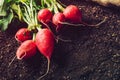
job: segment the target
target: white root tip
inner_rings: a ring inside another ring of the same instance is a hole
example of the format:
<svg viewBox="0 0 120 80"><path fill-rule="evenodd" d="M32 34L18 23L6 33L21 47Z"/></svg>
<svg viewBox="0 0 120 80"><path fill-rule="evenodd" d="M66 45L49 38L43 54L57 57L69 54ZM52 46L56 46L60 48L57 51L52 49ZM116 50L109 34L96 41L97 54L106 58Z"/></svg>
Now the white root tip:
<svg viewBox="0 0 120 80"><path fill-rule="evenodd" d="M50 66L50 59L48 57L47 60L48 62L47 69L46 73L39 77L37 80L40 80L48 74Z"/></svg>
<svg viewBox="0 0 120 80"><path fill-rule="evenodd" d="M10 67L13 62L16 58L16 57L15 55L8 65L8 69Z"/></svg>

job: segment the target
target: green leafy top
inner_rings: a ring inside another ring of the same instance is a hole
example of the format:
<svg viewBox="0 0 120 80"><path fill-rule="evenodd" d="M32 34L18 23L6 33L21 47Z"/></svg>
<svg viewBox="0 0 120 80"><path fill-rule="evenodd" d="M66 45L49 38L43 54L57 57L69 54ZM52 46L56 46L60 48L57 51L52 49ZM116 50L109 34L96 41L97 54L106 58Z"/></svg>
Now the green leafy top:
<svg viewBox="0 0 120 80"><path fill-rule="evenodd" d="M5 31L8 27L8 26L12 21L15 18L28 24L28 28L31 30L32 29L34 29L39 26L40 28L40 25L38 25L37 18L36 19L37 15L38 10L40 10L42 8L47 8L53 12L54 13L56 13L60 11L63 11L64 8L56 1L60 1L58 0L0 0L0 30Z"/></svg>

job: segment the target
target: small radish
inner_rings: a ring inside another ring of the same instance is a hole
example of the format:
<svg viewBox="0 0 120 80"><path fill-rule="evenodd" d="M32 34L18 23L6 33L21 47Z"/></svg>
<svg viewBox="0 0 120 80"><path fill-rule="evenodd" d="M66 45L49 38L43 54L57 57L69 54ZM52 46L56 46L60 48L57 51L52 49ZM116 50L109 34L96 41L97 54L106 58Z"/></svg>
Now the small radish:
<svg viewBox="0 0 120 80"><path fill-rule="evenodd" d="M73 5L71 5L67 6L64 10L63 13L65 16L68 22L73 23L80 23L82 18L82 14L80 10L77 6Z"/></svg>
<svg viewBox="0 0 120 80"><path fill-rule="evenodd" d="M25 59L25 60L35 55L37 51L37 47L36 46L35 41L31 40L27 40L23 42L18 48L16 52L16 56L14 56L14 57L9 64L8 66L9 68L12 63L16 58L17 56L17 59L21 60Z"/></svg>
<svg viewBox="0 0 120 80"><path fill-rule="evenodd" d="M52 17L53 16L51 11L47 9L41 9L38 13L38 15L37 16L39 21L46 24L51 21Z"/></svg>
<svg viewBox="0 0 120 80"><path fill-rule="evenodd" d="M32 32L26 28L22 28L18 30L15 35L15 39L19 42L22 42L26 40L32 39Z"/></svg>
<svg viewBox="0 0 120 80"><path fill-rule="evenodd" d="M59 31L61 29L63 21L64 23L66 19L65 20L65 15L63 13L59 12L59 13L54 14L52 20L53 24L56 25L56 31Z"/></svg>
<svg viewBox="0 0 120 80"><path fill-rule="evenodd" d="M105 19L100 22L94 25L91 25L86 23L82 21L82 15L81 11L77 6L73 5L70 5L68 6L64 9L63 14L64 14L66 19L69 23L62 23L65 24L76 26L88 26L95 27L96 26L97 27L106 21L106 17L104 18Z"/></svg>
<svg viewBox="0 0 120 80"><path fill-rule="evenodd" d="M23 59L27 59L35 55L37 50L37 48L35 42L36 41L31 40L27 40L25 41L21 44L17 50L16 54L17 58L17 59L22 60Z"/></svg>
<svg viewBox="0 0 120 80"><path fill-rule="evenodd" d="M44 29L40 29L36 35L36 44L38 49L41 53L42 54L46 57L48 61L48 65L46 73L38 79L38 80L42 78L46 75L47 75L48 71L49 73L50 59L53 52L54 46L54 40L55 42L54 36L51 31L47 28Z"/></svg>

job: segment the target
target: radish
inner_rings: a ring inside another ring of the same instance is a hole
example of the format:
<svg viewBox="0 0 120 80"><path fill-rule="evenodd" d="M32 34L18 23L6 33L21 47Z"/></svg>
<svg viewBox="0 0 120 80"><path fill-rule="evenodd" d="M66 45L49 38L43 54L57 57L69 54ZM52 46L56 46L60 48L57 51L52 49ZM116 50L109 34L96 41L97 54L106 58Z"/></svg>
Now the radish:
<svg viewBox="0 0 120 80"><path fill-rule="evenodd" d="M14 57L9 64L8 67L10 67L10 66L16 58L17 57L18 60L23 60L24 59L25 60L29 58L30 58L35 55L37 51L37 47L36 46L35 41L31 40L27 40L23 42L19 47L16 52L16 57L15 55Z"/></svg>
<svg viewBox="0 0 120 80"><path fill-rule="evenodd" d="M94 25L91 25L86 23L82 21L82 15L81 11L77 6L73 5L70 5L68 6L64 9L63 14L64 14L66 19L69 23L62 23L65 24L76 26L92 26L92 27L101 25L103 23L106 21L106 17L104 18L105 19L100 22Z"/></svg>
<svg viewBox="0 0 120 80"><path fill-rule="evenodd" d="M53 23L56 27L56 31L59 31L61 29L63 21L64 23L66 19L64 14L60 12L55 14L54 13L52 20Z"/></svg>
<svg viewBox="0 0 120 80"><path fill-rule="evenodd" d="M21 44L17 50L16 54L17 58L17 59L22 60L23 59L27 59L35 55L37 50L37 48L35 42L32 40L27 40L25 41Z"/></svg>
<svg viewBox="0 0 120 80"><path fill-rule="evenodd" d="M54 40L55 42L54 36L51 31L47 28L43 29L40 29L36 35L36 44L38 49L41 53L43 55L47 58L48 62L48 65L46 73L39 78L38 80L42 78L46 75L47 75L49 71L50 61L51 56L53 52L54 46Z"/></svg>
<svg viewBox="0 0 120 80"><path fill-rule="evenodd" d="M15 39L19 42L22 42L26 40L32 39L32 32L26 28L22 28L18 30L15 35Z"/></svg>
<svg viewBox="0 0 120 80"><path fill-rule="evenodd" d="M82 14L78 7L74 5L70 5L68 6L64 9L63 13L65 16L68 22L73 23L80 23L82 19Z"/></svg>
<svg viewBox="0 0 120 80"><path fill-rule="evenodd" d="M39 21L46 24L51 21L52 17L53 16L51 11L47 9L41 9L38 13L38 15L37 16Z"/></svg>

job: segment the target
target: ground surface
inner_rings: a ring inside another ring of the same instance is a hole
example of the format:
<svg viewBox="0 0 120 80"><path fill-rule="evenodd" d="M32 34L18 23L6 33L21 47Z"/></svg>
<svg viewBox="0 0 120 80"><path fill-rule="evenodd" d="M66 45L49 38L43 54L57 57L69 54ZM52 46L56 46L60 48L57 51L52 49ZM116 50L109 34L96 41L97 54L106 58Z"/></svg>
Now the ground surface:
<svg viewBox="0 0 120 80"><path fill-rule="evenodd" d="M80 7L82 11L83 15L83 21L94 24L104 19L104 17L108 17L108 20L98 28L82 27L72 27L67 29L69 30L63 32L64 37L63 38L72 40L72 42L64 42L60 41L55 47L55 49L52 57L51 60L50 72L49 73L43 80L119 80L120 78L120 9L111 7L110 8L101 6L95 3L93 3L88 0L62 0L63 3L67 5L72 4L74 4ZM15 39L14 36L15 32L19 29L15 26L21 26L16 23L10 25L10 29L5 32L0 32L0 80L35 80L44 73L45 73L46 69L47 62L45 58L41 54L40 56L39 51L33 58L26 61L20 61L16 59L14 61L9 68L8 65L9 63L15 55L16 49L17 49L19 45Z"/></svg>

